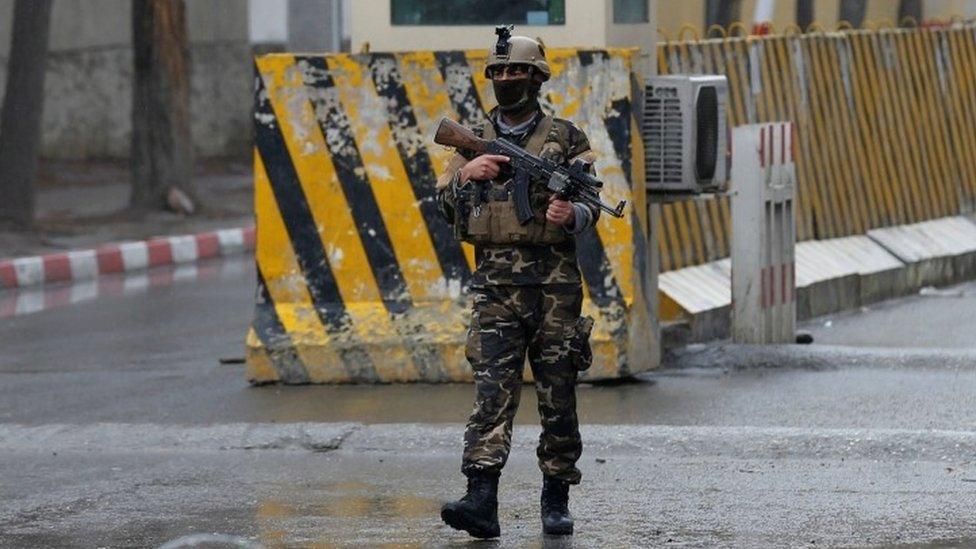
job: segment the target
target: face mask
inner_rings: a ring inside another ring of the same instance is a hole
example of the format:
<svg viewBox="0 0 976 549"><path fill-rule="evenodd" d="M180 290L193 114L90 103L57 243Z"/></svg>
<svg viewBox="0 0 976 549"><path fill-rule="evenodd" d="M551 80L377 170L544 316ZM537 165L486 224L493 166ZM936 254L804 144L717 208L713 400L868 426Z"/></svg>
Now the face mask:
<svg viewBox="0 0 976 549"><path fill-rule="evenodd" d="M495 81L492 82L494 94L501 111L506 114L519 114L534 105L538 88L534 86L530 78L521 78L519 79Z"/></svg>

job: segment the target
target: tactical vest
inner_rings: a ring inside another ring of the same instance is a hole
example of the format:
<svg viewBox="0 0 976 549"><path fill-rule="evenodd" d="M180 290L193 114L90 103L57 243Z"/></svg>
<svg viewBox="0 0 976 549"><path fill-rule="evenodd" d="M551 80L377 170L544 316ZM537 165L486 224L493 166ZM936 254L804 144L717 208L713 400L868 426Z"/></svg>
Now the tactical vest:
<svg viewBox="0 0 976 549"><path fill-rule="evenodd" d="M496 245L525 244L547 245L565 242L570 237L563 228L547 221L545 216L551 192L547 190L545 181L530 181L529 195L534 217L523 225L518 222L512 187L512 181L510 172L507 177L500 177L490 181L470 181L462 187L457 196L456 211L459 218L455 223L456 236L461 240L475 244L492 244ZM537 124L523 149L538 157L546 143L553 125L552 117L546 116ZM487 122L482 138L490 140L496 137L493 125Z"/></svg>

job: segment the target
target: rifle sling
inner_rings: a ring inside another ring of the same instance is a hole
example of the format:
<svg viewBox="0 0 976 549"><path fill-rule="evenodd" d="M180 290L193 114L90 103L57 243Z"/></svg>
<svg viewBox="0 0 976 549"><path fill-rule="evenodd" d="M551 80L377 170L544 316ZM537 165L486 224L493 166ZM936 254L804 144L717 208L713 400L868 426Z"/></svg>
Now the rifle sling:
<svg viewBox="0 0 976 549"><path fill-rule="evenodd" d="M535 156L539 156L545 143L553 124L553 117L546 115L539 122L534 129L523 149L527 152ZM487 123L484 128L483 139L492 140L497 137L493 123Z"/></svg>
<svg viewBox="0 0 976 549"><path fill-rule="evenodd" d="M537 124L535 129L524 147L526 151L535 156L539 156L545 143L553 123L552 117L548 116L544 116L542 120Z"/></svg>

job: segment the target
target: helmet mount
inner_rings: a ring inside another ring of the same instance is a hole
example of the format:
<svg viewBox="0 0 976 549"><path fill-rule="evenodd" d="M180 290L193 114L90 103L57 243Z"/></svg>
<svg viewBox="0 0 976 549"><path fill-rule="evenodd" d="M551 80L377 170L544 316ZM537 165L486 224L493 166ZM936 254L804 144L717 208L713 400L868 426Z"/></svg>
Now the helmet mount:
<svg viewBox="0 0 976 549"><path fill-rule="evenodd" d="M514 29L514 25L498 25L495 29L495 33L498 37L495 47L495 56L507 56L511 47L509 40Z"/></svg>

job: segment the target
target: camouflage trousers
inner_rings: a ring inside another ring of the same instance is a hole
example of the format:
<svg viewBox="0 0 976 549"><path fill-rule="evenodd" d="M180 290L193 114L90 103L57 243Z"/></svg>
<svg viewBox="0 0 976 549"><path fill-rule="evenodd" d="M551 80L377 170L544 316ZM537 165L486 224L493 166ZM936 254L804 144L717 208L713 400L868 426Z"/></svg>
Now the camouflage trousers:
<svg viewBox="0 0 976 549"><path fill-rule="evenodd" d="M466 346L466 356L473 370L476 389L476 402L465 431L462 471L466 474L480 471L492 473L501 472L510 451L513 421L519 404L525 358L527 353L535 384L542 429L537 452L540 469L546 474L576 484L580 479L580 472L575 466L582 449L577 420L575 390L578 371L567 351L566 335L580 316L583 292L578 284L550 284L530 286L487 286L474 289L473 313Z"/></svg>

